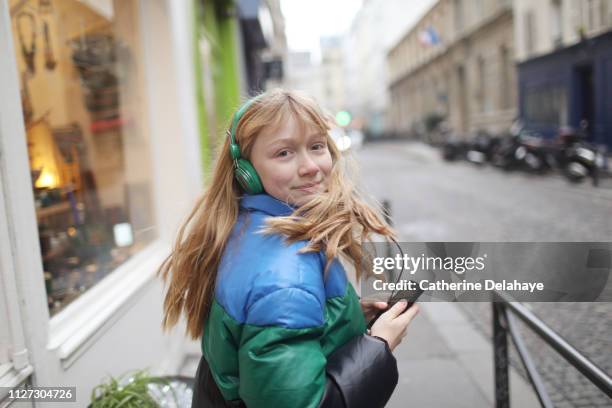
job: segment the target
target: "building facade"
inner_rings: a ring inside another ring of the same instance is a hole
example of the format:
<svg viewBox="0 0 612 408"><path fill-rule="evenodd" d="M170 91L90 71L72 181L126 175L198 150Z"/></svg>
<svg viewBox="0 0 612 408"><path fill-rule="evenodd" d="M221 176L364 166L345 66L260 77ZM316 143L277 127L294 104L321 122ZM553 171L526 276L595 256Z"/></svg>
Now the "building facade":
<svg viewBox="0 0 612 408"><path fill-rule="evenodd" d="M500 132L509 127L516 114L516 82L514 56L513 4L507 0L482 0L476 1L454 0L439 0L390 50L387 59L390 72L391 118L393 128L400 133L412 133L431 117L444 117L455 131L464 135L480 129L492 132Z"/></svg>
<svg viewBox="0 0 612 408"><path fill-rule="evenodd" d="M387 68L387 52L399 38L431 4L432 0L366 0L363 4L353 21L344 43L344 52L346 105L345 109L350 112L355 119L364 125L372 136L376 136L391 130L391 124L389 118L391 99L388 86L389 78L389 72Z"/></svg>
<svg viewBox="0 0 612 408"><path fill-rule="evenodd" d="M286 41L284 31L284 23L279 0L237 0L237 14L239 18L241 33L241 55L242 59L239 65L243 68L243 75L245 79L245 87L251 96L267 89L268 78L278 82L283 80L282 60L286 51Z"/></svg>
<svg viewBox="0 0 612 408"><path fill-rule="evenodd" d="M324 96L320 64L315 62L311 51L289 51L287 60L286 83L289 88L295 90L303 92L319 101L323 101Z"/></svg>
<svg viewBox="0 0 612 408"><path fill-rule="evenodd" d="M281 9L280 0L266 0L267 5L271 21L272 32L269 36L270 40L268 42L266 49L262 51L262 61L264 65L264 73L265 83L264 88L268 90L279 87L284 88L286 83L286 70L288 54L288 47L285 29L285 20Z"/></svg>
<svg viewBox="0 0 612 408"><path fill-rule="evenodd" d="M343 37L327 37L320 40L321 60L319 69L322 92L322 97L319 102L330 114L334 115L340 111L346 109L345 91L346 87L345 78L345 63L343 49Z"/></svg>
<svg viewBox="0 0 612 408"><path fill-rule="evenodd" d="M612 147L612 41L612 0L571 1L561 0L534 2L514 0L516 51L518 63L518 78L520 115L528 127L548 137L553 137L560 126L580 127L581 123L588 123L588 137L590 141Z"/></svg>
<svg viewBox="0 0 612 408"><path fill-rule="evenodd" d="M219 141L218 136L247 89L242 67L241 18L234 1L167 0L0 0L0 269L0 406L4 403L9 389L23 385L76 387L77 406L88 406L92 390L110 375L119 376L133 370L148 368L152 375L177 375L192 352L199 360L200 344L186 339L183 323L167 334L161 331L163 288L155 273L174 243L177 229L202 193L209 168L209 155ZM45 402L50 407L65 405Z"/></svg>

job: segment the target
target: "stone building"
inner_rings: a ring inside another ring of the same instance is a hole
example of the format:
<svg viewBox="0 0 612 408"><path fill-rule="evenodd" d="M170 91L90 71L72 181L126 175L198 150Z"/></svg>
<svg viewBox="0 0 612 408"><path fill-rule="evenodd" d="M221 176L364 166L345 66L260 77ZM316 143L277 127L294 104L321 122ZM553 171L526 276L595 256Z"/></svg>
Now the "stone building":
<svg viewBox="0 0 612 408"><path fill-rule="evenodd" d="M391 119L394 129L401 133L411 133L431 115L443 115L447 120L449 125L461 135L481 129L496 133L508 128L516 114L516 82L514 58L513 4L508 0L440 0L388 51L387 58L390 73Z"/></svg>
<svg viewBox="0 0 612 408"><path fill-rule="evenodd" d="M370 135L375 137L391 130L391 125L389 118L391 101L388 86L387 52L397 41L406 30L415 23L418 18L434 1L430 0L366 0L352 22L350 30L346 37L345 46L346 108L358 122L363 122Z"/></svg>
<svg viewBox="0 0 612 408"><path fill-rule="evenodd" d="M342 37L337 36L333 37L325 37L320 39L321 59L321 63L319 69L322 94L322 99L318 102L333 115L346 108L345 91L346 86L345 81L344 69L345 63L343 52Z"/></svg>

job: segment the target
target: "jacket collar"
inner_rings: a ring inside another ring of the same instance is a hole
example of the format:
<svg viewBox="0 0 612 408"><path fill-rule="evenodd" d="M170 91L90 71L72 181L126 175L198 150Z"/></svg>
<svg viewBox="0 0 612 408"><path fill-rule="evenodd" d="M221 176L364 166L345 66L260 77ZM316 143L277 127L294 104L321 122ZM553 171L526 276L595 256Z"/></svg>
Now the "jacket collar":
<svg viewBox="0 0 612 408"><path fill-rule="evenodd" d="M267 194L258 194L256 195L246 195L240 198L240 207L247 210L255 210L263 212L273 216L288 216L295 210L292 206L273 197Z"/></svg>

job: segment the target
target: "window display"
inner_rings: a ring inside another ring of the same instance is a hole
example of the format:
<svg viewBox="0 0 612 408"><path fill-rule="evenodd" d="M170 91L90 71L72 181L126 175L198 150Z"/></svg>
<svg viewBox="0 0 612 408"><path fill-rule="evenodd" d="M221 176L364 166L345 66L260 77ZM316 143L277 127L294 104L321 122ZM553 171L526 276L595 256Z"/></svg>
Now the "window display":
<svg viewBox="0 0 612 408"><path fill-rule="evenodd" d="M149 138L147 128L142 53L139 29L137 0L10 0L10 8L17 65L20 74L21 100L25 125L42 260L50 314L55 314L153 240L157 234L152 205L152 187Z"/></svg>

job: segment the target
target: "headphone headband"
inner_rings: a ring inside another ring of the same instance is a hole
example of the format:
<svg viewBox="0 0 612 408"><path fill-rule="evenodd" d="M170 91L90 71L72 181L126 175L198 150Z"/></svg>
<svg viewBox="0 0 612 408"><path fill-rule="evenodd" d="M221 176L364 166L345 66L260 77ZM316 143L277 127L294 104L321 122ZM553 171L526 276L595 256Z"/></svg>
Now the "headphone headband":
<svg viewBox="0 0 612 408"><path fill-rule="evenodd" d="M241 118L252 105L259 99L261 95L258 95L252 98L251 98L244 103L238 110L234 115L231 126L230 130L231 144L237 145L237 143L235 135L236 129Z"/></svg>

